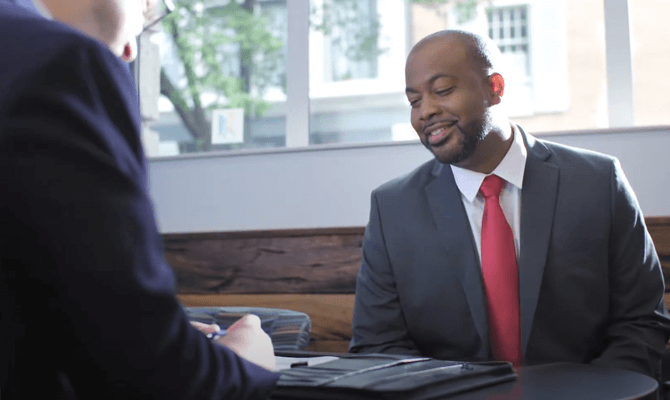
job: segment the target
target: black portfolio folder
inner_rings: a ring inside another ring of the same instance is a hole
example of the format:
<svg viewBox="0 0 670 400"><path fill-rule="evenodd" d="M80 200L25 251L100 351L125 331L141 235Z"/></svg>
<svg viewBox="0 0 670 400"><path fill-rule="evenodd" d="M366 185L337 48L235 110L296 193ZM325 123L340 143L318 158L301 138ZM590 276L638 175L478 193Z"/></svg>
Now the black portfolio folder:
<svg viewBox="0 0 670 400"><path fill-rule="evenodd" d="M315 400L342 399L350 400L365 399L417 400L443 399L456 394L507 381L517 379L511 363L501 362L469 363L422 358L409 358L405 356L382 354L368 354L351 356L312 366L298 366L281 371L281 376L270 399L311 399Z"/></svg>

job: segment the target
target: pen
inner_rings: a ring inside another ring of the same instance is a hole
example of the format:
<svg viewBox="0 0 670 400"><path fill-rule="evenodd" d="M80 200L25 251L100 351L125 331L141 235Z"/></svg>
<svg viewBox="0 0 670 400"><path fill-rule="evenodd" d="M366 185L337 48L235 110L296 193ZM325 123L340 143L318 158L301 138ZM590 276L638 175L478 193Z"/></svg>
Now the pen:
<svg viewBox="0 0 670 400"><path fill-rule="evenodd" d="M224 329L220 329L220 330L206 334L207 338L212 339L210 340L215 340L226 335L226 330Z"/></svg>

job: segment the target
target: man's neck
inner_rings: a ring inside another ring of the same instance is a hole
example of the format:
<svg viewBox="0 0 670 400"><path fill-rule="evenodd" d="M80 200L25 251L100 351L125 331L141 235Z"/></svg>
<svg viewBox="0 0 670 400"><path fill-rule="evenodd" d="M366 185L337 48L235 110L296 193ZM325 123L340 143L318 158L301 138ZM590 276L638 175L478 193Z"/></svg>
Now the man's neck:
<svg viewBox="0 0 670 400"><path fill-rule="evenodd" d="M509 121L505 121L505 125L496 125L477 146L477 148L472 155L461 163L456 164L458 167L485 174L491 173L503 159L513 142L513 129Z"/></svg>
<svg viewBox="0 0 670 400"><path fill-rule="evenodd" d="M103 43L107 43L101 30L101 26L94 12L94 4L93 0L32 0L37 5L39 2L47 12L51 15L52 19L59 21L68 25L93 38L97 39Z"/></svg>
<svg viewBox="0 0 670 400"><path fill-rule="evenodd" d="M44 2L41 1L43 0L32 0L33 5L36 10L45 18L49 19L53 19L53 16L51 12Z"/></svg>

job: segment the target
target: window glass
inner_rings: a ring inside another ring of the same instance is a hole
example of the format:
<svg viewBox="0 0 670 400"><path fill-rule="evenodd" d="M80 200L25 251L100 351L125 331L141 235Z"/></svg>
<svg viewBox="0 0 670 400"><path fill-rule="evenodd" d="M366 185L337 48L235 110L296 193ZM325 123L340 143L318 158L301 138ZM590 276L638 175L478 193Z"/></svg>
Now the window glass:
<svg viewBox="0 0 670 400"><path fill-rule="evenodd" d="M159 135L159 156L168 156L195 152L285 146L285 110L274 105L285 103L287 17L285 1L213 1L177 0L176 10L163 21L161 31L152 38L160 47L160 80L159 119L149 122L148 127Z"/></svg>
<svg viewBox="0 0 670 400"><path fill-rule="evenodd" d="M670 92L670 80L667 76L667 67L670 63L670 37L667 32L667 17L670 13L670 2L666 0L631 0L629 4L633 66L634 92L634 102L636 125L670 125L670 96L666 95Z"/></svg>
<svg viewBox="0 0 670 400"><path fill-rule="evenodd" d="M404 93L404 64L408 49L407 0L311 0L312 11L309 52L310 94L310 144L388 141L406 137L406 126L409 120L409 108ZM409 139L416 136L410 132Z"/></svg>
<svg viewBox="0 0 670 400"><path fill-rule="evenodd" d="M488 25L488 36L493 39L498 46L505 61L512 66L512 71L526 78L530 78L529 36L528 35L529 28L527 14L528 16L528 5L520 5L522 6L502 7L490 7L486 9Z"/></svg>
<svg viewBox="0 0 670 400"><path fill-rule="evenodd" d="M504 104L513 120L532 133L608 128L608 112L604 1L600 0L310 0L310 22L309 45L302 53L309 65L309 144L345 143L414 140L416 136L410 125L410 109L404 91L404 65L409 50L420 39L439 30L453 28L473 31L493 38L503 54L506 85ZM287 9L304 0L176 0L177 8L162 24L163 31L153 35L161 50L159 117L148 123L150 129L159 134L159 151L150 154L173 155L207 151L283 147L290 132L286 132L287 30ZM636 124L656 125L669 123L670 98L665 93L664 66L670 64L670 40L664 40L662 17L670 12L670 2L663 0L630 0Z"/></svg>
<svg viewBox="0 0 670 400"><path fill-rule="evenodd" d="M559 0L531 0L525 1L499 0L488 2L480 2L477 8L487 14L488 34L500 47L505 63L505 74L507 83L505 104L512 119L531 133L604 128L608 127L607 76L603 1ZM470 22L466 26L476 27L476 23Z"/></svg>
<svg viewBox="0 0 670 400"><path fill-rule="evenodd" d="M607 88L604 31L604 11L602 1L561 0L471 0L449 1L401 0L311 0L313 11L312 31L310 39L310 98L311 102L310 143L330 143L384 141L414 139L416 135L409 124L409 108L404 93L404 67L406 55L413 44L430 33L449 28L463 29L490 36L501 49L507 86L505 103L511 118L530 132L607 128ZM373 27L366 36L357 31L363 26ZM355 13L358 18L347 18Z"/></svg>

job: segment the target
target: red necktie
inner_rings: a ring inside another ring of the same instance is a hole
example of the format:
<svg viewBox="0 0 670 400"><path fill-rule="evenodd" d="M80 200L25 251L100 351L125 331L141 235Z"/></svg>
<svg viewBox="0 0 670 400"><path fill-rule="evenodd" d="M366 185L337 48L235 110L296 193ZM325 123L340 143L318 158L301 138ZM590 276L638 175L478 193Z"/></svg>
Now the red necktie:
<svg viewBox="0 0 670 400"><path fill-rule="evenodd" d="M519 366L522 360L520 335L519 286L518 270L513 235L509 225L506 220L499 201L499 196L504 182L499 176L491 175L485 178L480 188L481 193L485 199L485 207L482 221L481 244L482 271L487 302L490 338L493 354L496 360L510 361L515 366Z"/></svg>

